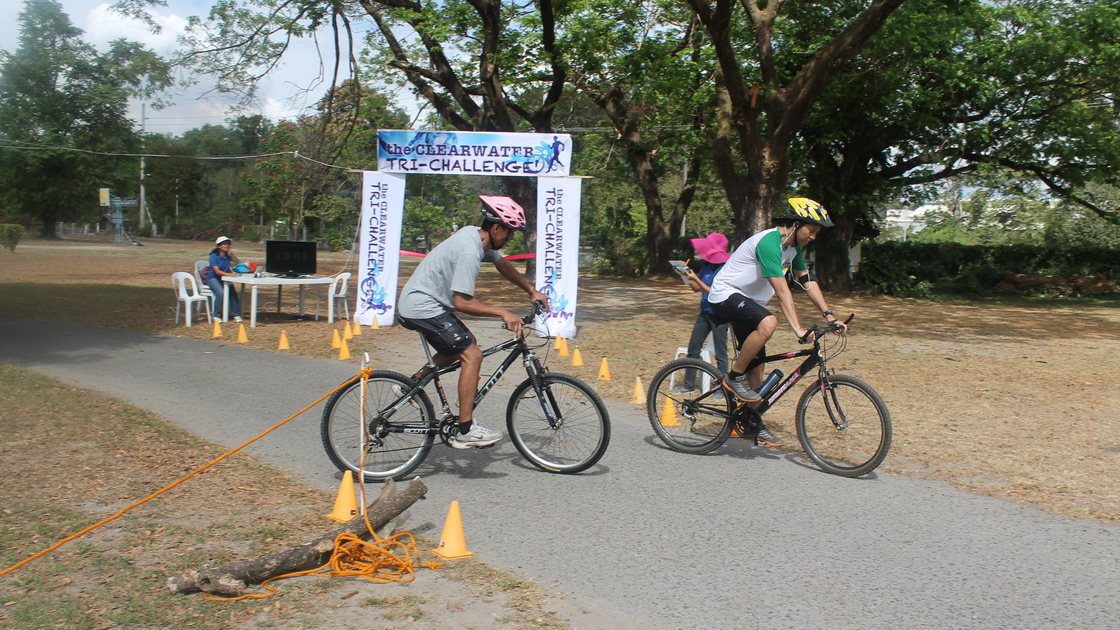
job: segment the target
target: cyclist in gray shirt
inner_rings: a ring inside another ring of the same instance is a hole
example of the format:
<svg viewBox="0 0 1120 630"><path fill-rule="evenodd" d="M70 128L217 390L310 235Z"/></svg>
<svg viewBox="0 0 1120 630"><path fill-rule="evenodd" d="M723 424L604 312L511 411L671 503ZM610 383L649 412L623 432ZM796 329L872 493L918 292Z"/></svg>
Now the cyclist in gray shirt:
<svg viewBox="0 0 1120 630"><path fill-rule="evenodd" d="M462 449L492 445L504 437L501 432L485 428L473 420L474 403L483 355L474 336L453 312L458 311L472 315L501 318L509 330L519 334L522 327L521 319L509 310L485 304L473 296L482 261L492 262L504 278L530 295L530 302L541 302L547 306L547 297L534 288L498 251L509 242L515 230L523 231L526 226L524 211L515 201L507 197L480 196L484 220L481 227L466 226L432 250L405 284L398 302L398 314L403 327L420 332L436 351L433 360L437 366L443 367L457 360L462 362L458 385L459 403L459 434L450 441L453 447ZM414 376L422 379L428 372L426 368Z"/></svg>

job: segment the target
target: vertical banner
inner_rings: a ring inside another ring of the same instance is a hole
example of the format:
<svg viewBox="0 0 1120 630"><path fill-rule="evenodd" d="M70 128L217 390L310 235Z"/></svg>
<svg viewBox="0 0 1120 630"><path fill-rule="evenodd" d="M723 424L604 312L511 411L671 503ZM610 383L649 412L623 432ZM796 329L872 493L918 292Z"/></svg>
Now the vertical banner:
<svg viewBox="0 0 1120 630"><path fill-rule="evenodd" d="M576 333L575 316L577 299L581 193L582 179L567 177L542 177L538 180L537 219L537 269L536 288L548 297L551 311L540 326L547 330L547 336L573 337Z"/></svg>
<svg viewBox="0 0 1120 630"><path fill-rule="evenodd" d="M363 178L361 207L358 284L355 320L366 326L372 325L374 316L378 318L378 326L388 326L394 323L397 292L401 234L404 204L405 175L365 171Z"/></svg>

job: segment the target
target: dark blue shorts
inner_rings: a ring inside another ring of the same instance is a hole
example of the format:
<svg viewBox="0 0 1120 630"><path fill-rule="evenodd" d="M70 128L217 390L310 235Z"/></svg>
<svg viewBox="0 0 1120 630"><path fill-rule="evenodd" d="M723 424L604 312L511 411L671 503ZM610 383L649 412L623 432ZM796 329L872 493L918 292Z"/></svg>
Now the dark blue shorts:
<svg viewBox="0 0 1120 630"><path fill-rule="evenodd" d="M450 313L445 313L436 317L427 319L410 319L397 315L404 328L420 332L430 345L441 355L451 357L459 355L475 343L469 331L461 321L454 315Z"/></svg>

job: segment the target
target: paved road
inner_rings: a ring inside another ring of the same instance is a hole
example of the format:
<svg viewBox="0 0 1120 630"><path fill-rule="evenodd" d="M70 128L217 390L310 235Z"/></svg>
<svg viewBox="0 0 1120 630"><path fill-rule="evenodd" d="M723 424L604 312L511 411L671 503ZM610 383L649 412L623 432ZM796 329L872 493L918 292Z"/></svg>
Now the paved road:
<svg viewBox="0 0 1120 630"><path fill-rule="evenodd" d="M438 536L450 500L460 500L469 549L486 562L553 585L589 613L572 621L575 628L712 629L767 628L1117 628L1120 620L1120 527L1060 517L990 498L968 495L946 485L884 474L854 481L824 474L797 457L732 441L712 456L681 455L659 447L637 406L610 401L614 433L609 452L590 474L558 477L529 467L509 444L475 453L437 447L419 472L431 487L429 498L406 512L406 526ZM195 340L0 318L0 360L126 399L217 443L237 446L307 404L354 372L353 364L277 354ZM339 479L319 445L317 409L262 441L254 452L290 470L310 485L333 492ZM480 418L503 418L505 397L496 391L483 405ZM483 342L499 333L482 329Z"/></svg>

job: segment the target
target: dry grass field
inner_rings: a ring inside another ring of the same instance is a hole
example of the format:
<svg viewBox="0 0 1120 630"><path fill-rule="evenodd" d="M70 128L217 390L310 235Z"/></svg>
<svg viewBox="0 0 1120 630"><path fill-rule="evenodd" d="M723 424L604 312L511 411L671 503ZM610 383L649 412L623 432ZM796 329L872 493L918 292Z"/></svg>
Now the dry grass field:
<svg viewBox="0 0 1120 630"><path fill-rule="evenodd" d="M998 298L938 301L859 296L829 296L837 313L856 313L848 351L831 363L839 372L857 375L875 386L891 408L896 440L883 470L943 479L967 490L1036 505L1063 514L1120 521L1120 392L1112 376L1120 372L1120 300L1104 298L1057 299ZM5 273L0 288L0 315L124 328L203 339L211 339L211 327L175 325L170 274L208 255L210 244L148 239L143 247L115 247L101 239L47 242L29 239L12 252L0 252ZM577 344L587 365L571 368L570 359L550 356L550 365L594 383L600 394L630 401L636 377L647 381L687 341L696 310L696 298L675 279L619 280L581 277ZM331 333L342 325L292 320L298 291L286 291L278 314L275 290L262 289L260 326L248 330L249 346L274 350L284 329L295 353L335 359L339 351L330 348ZM422 362L415 333L394 327L366 332L348 343L355 362L367 351L376 365L408 372ZM479 298L520 311L528 305L487 265L479 281ZM782 402L766 419L796 449L792 402ZM345 253L320 253L319 274L356 271L356 261ZM235 252L244 260L264 261L262 245L235 243ZM608 357L612 381L596 381L601 358ZM221 343L237 340L234 324L225 324ZM400 280L402 285L417 262L405 257ZM771 350L789 338L781 329ZM314 292L308 290L307 309L314 311ZM812 306L802 301L801 313L812 313Z"/></svg>
<svg viewBox="0 0 1120 630"><path fill-rule="evenodd" d="M829 365L867 380L883 395L893 414L896 441L881 471L945 480L968 491L1033 505L1062 515L1120 521L1120 390L1113 382L1120 369L1120 304L1114 299L1043 300L1016 298L937 301L858 296L829 296L837 313L855 313L848 350ZM166 497L0 581L0 626L18 628L335 628L566 628L546 590L473 561L451 565L385 597L346 597L355 589L340 581L297 580L282 584L280 597L229 604L168 595L161 586L168 573L206 561L236 559L303 542L333 498L306 489L246 457L213 479ZM82 505L124 506L217 454L220 450L119 401L69 387L22 370L0 366L0 470L6 477L0 493L0 564L5 567L105 514L93 514ZM188 271L209 252L210 244L145 240L143 247L116 247L103 240L78 238L50 243L28 238L14 252L0 251L0 315L210 339L214 330L204 322L189 328L175 322L171 272ZM697 299L674 278L626 281L585 277L580 280L578 346L587 365L575 368L567 357L548 356L551 369L570 372L594 384L601 394L629 401L637 377L647 381L688 339ZM260 326L248 330L248 346L275 351L283 329L295 353L337 360L329 340L342 324L293 319L298 291L287 290L278 309L276 290L262 290ZM407 372L422 362L416 334L396 327L369 330L349 342L354 364L367 352L377 366ZM492 270L483 269L478 297L520 311L528 307ZM767 422L796 451L792 402L783 402L767 415ZM356 263L344 253L320 253L320 274L356 269ZM263 261L262 245L235 243L241 259ZM257 515L261 504L284 504L283 518ZM237 325L226 324L218 343L236 343ZM596 380L601 358L608 357L612 381ZM146 471L166 466L174 472L153 479ZM781 330L772 351L793 340ZM417 263L404 259L401 284ZM313 312L317 289L308 291L307 310Z"/></svg>

